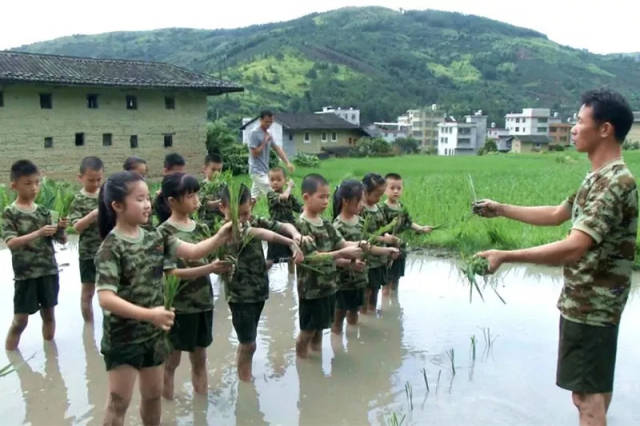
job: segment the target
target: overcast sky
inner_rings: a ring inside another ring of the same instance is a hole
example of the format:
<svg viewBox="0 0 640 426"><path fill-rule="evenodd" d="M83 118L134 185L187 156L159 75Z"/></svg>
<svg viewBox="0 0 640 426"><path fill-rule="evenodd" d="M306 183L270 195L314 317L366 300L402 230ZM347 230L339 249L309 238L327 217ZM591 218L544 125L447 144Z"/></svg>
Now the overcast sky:
<svg viewBox="0 0 640 426"><path fill-rule="evenodd" d="M398 9L434 9L452 11L483 16L546 33L552 41L578 48L585 48L595 53L640 52L640 0L581 1L569 0L506 1L500 0L438 0L426 1L404 0L397 1L355 0L275 0L257 1L183 0L170 2L139 0L112 0L97 2L93 0L3 0L0 30L0 49L14 48L21 45L73 34L93 34L105 32L143 30L172 27L202 28L206 29L243 27L248 25L290 20L314 12L320 12L347 6L362 6L375 5Z"/></svg>

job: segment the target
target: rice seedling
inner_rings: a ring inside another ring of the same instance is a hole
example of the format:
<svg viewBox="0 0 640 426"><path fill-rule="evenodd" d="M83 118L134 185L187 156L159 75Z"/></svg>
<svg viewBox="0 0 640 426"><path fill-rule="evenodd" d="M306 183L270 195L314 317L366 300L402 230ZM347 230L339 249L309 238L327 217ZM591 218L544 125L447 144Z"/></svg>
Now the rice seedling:
<svg viewBox="0 0 640 426"><path fill-rule="evenodd" d="M430 392L429 384L427 376L426 370L424 367L422 370L423 377L425 384L427 392Z"/></svg>
<svg viewBox="0 0 640 426"><path fill-rule="evenodd" d="M387 419L387 424L390 426L401 426L404 422L405 421L406 415L403 414L400 418L397 413L393 412Z"/></svg>
<svg viewBox="0 0 640 426"><path fill-rule="evenodd" d="M64 219L68 217L70 211L70 207L74 197L74 193L70 189L59 186L56 193L56 198L54 203L53 210L58 212L60 218Z"/></svg>
<svg viewBox="0 0 640 426"><path fill-rule="evenodd" d="M410 410L413 411L413 397L412 386L410 382L408 380L405 384L405 393L410 406Z"/></svg>
<svg viewBox="0 0 640 426"><path fill-rule="evenodd" d="M482 328L484 340L485 348L485 352L489 352L494 342L497 337L497 335L492 337L490 328L488 327L486 328Z"/></svg>
<svg viewBox="0 0 640 426"><path fill-rule="evenodd" d="M438 392L439 386L441 375L442 370L439 370L437 378L436 387L436 395Z"/></svg>
<svg viewBox="0 0 640 426"><path fill-rule="evenodd" d="M463 255L459 265L459 268L462 274L466 279L469 285L469 301L472 302L474 288L482 300L484 301L484 297L476 279L476 275L484 276L484 275L488 274L488 262L485 258L474 256L471 257Z"/></svg>
<svg viewBox="0 0 640 426"><path fill-rule="evenodd" d="M165 278L164 283L164 306L166 310L170 310L173 306L176 295L179 291L181 282L177 276L172 274L168 274Z"/></svg>
<svg viewBox="0 0 640 426"><path fill-rule="evenodd" d="M3 377L17 370L16 369L12 364L11 364L9 364L1 368L0 369L0 377Z"/></svg>
<svg viewBox="0 0 640 426"><path fill-rule="evenodd" d="M455 365L455 353L453 348L452 348L446 352L448 357L450 361L451 371L452 371L452 375L455 376L456 372Z"/></svg>
<svg viewBox="0 0 640 426"><path fill-rule="evenodd" d="M475 361L476 357L476 339L475 335L472 335L470 338L471 343L472 361Z"/></svg>

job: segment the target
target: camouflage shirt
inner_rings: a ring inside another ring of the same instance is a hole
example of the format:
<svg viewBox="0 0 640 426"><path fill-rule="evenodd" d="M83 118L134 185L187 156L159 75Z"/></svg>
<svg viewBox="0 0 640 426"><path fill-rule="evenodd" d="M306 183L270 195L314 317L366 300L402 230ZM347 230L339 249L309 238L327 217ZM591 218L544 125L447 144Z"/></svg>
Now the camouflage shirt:
<svg viewBox="0 0 640 426"><path fill-rule="evenodd" d="M293 223L296 221L293 213L302 213L302 206L292 193L286 200L279 199L283 192L276 192L272 190L268 192L267 197L269 213L271 218L280 222Z"/></svg>
<svg viewBox="0 0 640 426"><path fill-rule="evenodd" d="M378 205L371 207L365 205L362 211L362 216L368 224L368 226L365 230L365 237L369 234L371 234L377 231L382 227L388 224L388 221L382 208ZM377 256L369 254L367 258L369 268L377 268L387 264L387 256ZM375 245L381 245L379 243Z"/></svg>
<svg viewBox="0 0 640 426"><path fill-rule="evenodd" d="M170 263L175 255L177 241L172 238L167 238L157 231L148 232L140 226L138 239L124 236L113 230L108 234L100 246L95 259L96 267L96 291L114 291L120 298L139 306L150 308L164 305L164 280L163 271L165 263ZM102 352L108 352L116 348L144 342L158 337L163 331L150 323L121 317L104 310Z"/></svg>
<svg viewBox="0 0 640 426"><path fill-rule="evenodd" d="M223 185L221 184L212 183L206 179L201 182L199 197L201 205L198 211L198 220L208 226L212 230L219 228L219 223L224 220L224 215L218 208L212 209L207 206L207 203L211 201L215 201L220 199L220 191Z"/></svg>
<svg viewBox="0 0 640 426"><path fill-rule="evenodd" d="M395 232L399 233L411 228L413 222L409 213L406 207L399 200L395 206L391 206L386 203L381 203L380 206L387 220L387 223L389 223L397 217L397 224L395 227Z"/></svg>
<svg viewBox="0 0 640 426"><path fill-rule="evenodd" d="M558 303L558 307L564 317L577 322L598 326L618 324L629 294L636 243L638 208L637 190L634 178L622 160L616 160L587 175L577 192L565 201L565 206L571 210L572 222L572 229L587 233L593 240L593 244L580 260L564 267L564 285Z"/></svg>
<svg viewBox="0 0 640 426"><path fill-rule="evenodd" d="M337 288L337 270L333 259L320 263L311 263L311 259L305 259L305 263L309 263L313 268L322 271L322 274L302 267L297 267L298 275L298 282L299 296L303 299L315 299L329 296L335 293ZM305 256L319 252L328 252L336 250L342 247L344 240L328 220L321 218L321 223L317 224L311 222L305 217L301 215L295 224L302 236L313 236L313 242L303 244L301 248Z"/></svg>
<svg viewBox="0 0 640 426"><path fill-rule="evenodd" d="M69 220L71 225L74 225L92 211L98 208L98 194L88 194L83 190L74 196L70 208ZM78 247L80 260L93 259L101 243L98 227L97 220L92 223L80 234Z"/></svg>
<svg viewBox="0 0 640 426"><path fill-rule="evenodd" d="M232 277L223 277L225 292L225 297L227 302L236 303L253 303L265 301L268 297L268 273L263 251L262 241L255 238L250 238L239 253L235 272ZM279 232L281 227L280 223L269 219L258 217L253 217L250 222L244 226L243 231L245 238L251 227L268 229L275 232Z"/></svg>
<svg viewBox="0 0 640 426"><path fill-rule="evenodd" d="M15 280L23 280L58 274L58 266L56 261L53 240L60 240L65 232L60 229L54 237L39 237L27 244L12 250L12 263ZM16 237L24 236L40 229L44 226L51 224L51 215L49 210L44 207L34 203L32 210L26 210L18 206L15 202L5 208L3 213L2 230L2 236L5 243Z"/></svg>
<svg viewBox="0 0 640 426"><path fill-rule="evenodd" d="M208 275L189 280L181 280L180 286L174 301L174 307L177 313L196 313L209 311L213 309L213 292L209 275ZM162 233L165 238L174 237L179 239L179 240L195 244L208 238L209 234L208 227L204 224L192 221L190 226L175 223L168 219L158 227L158 231ZM179 258L168 258L164 266L165 270L180 268L180 269L207 265L210 261L203 259L187 261Z"/></svg>
<svg viewBox="0 0 640 426"><path fill-rule="evenodd" d="M359 216L354 217L355 221L351 222L345 221L340 215L334 220L333 225L339 235L347 241L359 241L363 240L363 230L364 220ZM366 287L368 280L368 274L366 270L360 272L352 270L347 270L339 269L337 286L339 290L345 290L362 288Z"/></svg>

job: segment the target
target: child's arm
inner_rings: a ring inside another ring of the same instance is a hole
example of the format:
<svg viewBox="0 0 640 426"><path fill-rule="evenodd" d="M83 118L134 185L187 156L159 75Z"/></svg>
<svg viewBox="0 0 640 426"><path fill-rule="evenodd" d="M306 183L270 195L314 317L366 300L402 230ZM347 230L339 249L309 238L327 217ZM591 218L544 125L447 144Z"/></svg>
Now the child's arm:
<svg viewBox="0 0 640 426"><path fill-rule="evenodd" d="M296 262L301 262L303 259L303 255L301 249L295 241L291 239L269 230L261 228L251 227L248 232L253 236L258 239L269 242L283 245L288 246L291 250L293 254L294 258Z"/></svg>
<svg viewBox="0 0 640 426"><path fill-rule="evenodd" d="M280 231L283 231L281 232L287 235L292 238L291 239L299 244L301 244L303 237L295 226L289 223L279 222L278 223L280 226ZM312 237L307 237L310 238Z"/></svg>
<svg viewBox="0 0 640 426"><path fill-rule="evenodd" d="M214 260L208 264L197 267L183 268L177 269L165 270L165 273L174 275L179 278L188 280L198 278L203 276L207 276L212 273L221 274L231 271L231 264L225 261L219 260Z"/></svg>
<svg viewBox="0 0 640 426"><path fill-rule="evenodd" d="M74 230L80 234L86 230L89 226L96 222L98 215L98 209L94 209L80 219L74 220L70 218Z"/></svg>
<svg viewBox="0 0 640 426"><path fill-rule="evenodd" d="M51 237L57 232L58 228L56 225L46 225L41 228L28 234L21 236L17 236L10 239L5 243L10 250L14 250L24 246L39 238L44 237Z"/></svg>
<svg viewBox="0 0 640 426"><path fill-rule="evenodd" d="M371 246L369 252L374 255L377 256L385 256L394 258L394 259L398 257L399 253L399 249L395 247L387 247Z"/></svg>
<svg viewBox="0 0 640 426"><path fill-rule="evenodd" d="M186 242L179 240L178 241L176 249L176 256L188 260L193 260L205 257L210 253L214 251L225 243L226 243L230 236L231 226L231 222L227 222L221 227L215 235L196 244Z"/></svg>
<svg viewBox="0 0 640 426"><path fill-rule="evenodd" d="M98 291L98 298L101 307L106 310L121 317L148 322L165 331L169 330L173 324L175 315L174 312L166 310L163 306L148 308L142 307L129 302L121 298L112 290L103 289Z"/></svg>
<svg viewBox="0 0 640 426"><path fill-rule="evenodd" d="M293 184L294 184L292 179L291 178L288 182L287 188L279 197L280 200L285 201L290 198L292 187L293 189Z"/></svg>
<svg viewBox="0 0 640 426"><path fill-rule="evenodd" d="M417 232L425 233L429 233L432 231L432 227L427 225L420 225L414 222L411 226L411 229Z"/></svg>

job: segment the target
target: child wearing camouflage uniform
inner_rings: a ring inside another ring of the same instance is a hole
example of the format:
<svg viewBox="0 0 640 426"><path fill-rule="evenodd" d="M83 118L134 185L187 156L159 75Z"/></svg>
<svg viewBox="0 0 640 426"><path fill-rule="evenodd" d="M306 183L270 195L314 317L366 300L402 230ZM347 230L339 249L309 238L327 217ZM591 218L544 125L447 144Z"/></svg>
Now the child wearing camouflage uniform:
<svg viewBox="0 0 640 426"><path fill-rule="evenodd" d="M103 177L103 163L98 157L86 157L81 161L79 179L84 187L75 195L70 207L69 221L79 235L78 247L80 276L82 285L81 298L81 311L84 321L93 322L92 302L95 286L95 268L94 257L101 243L97 224L98 202L98 193Z"/></svg>
<svg viewBox="0 0 640 426"><path fill-rule="evenodd" d="M302 210L301 204L291 192L293 187L293 179L288 181L286 190L284 190L284 186L286 175L284 169L276 167L269 170L269 178L271 189L267 194L268 207L270 216L272 220L293 224L295 221L294 212L299 214ZM271 263L277 263L282 259L290 259L291 253L287 247L275 244L268 244L267 260ZM294 274L293 263L289 261L289 272Z"/></svg>
<svg viewBox="0 0 640 426"><path fill-rule="evenodd" d="M44 340L52 340L55 333L54 307L57 303L59 287L58 267L55 256L53 241L66 242L65 229L68 223L63 219L56 224L51 224L51 215L50 211L34 202L39 190L40 174L35 164L28 160L19 160L11 166L11 186L17 193L16 201L4 209L2 220L2 237L12 254L12 263L14 274L14 317L6 339L6 350L15 350L18 346L21 334L27 326L29 316L39 310L43 321L42 330Z"/></svg>
<svg viewBox="0 0 640 426"><path fill-rule="evenodd" d="M199 197L201 204L198 213L198 220L208 226L210 230L215 230L223 220L224 216L220 210L220 191L223 185L215 183L215 180L222 170L223 164L221 157L215 154L207 154L204 161L203 172L205 177L200 185Z"/></svg>

